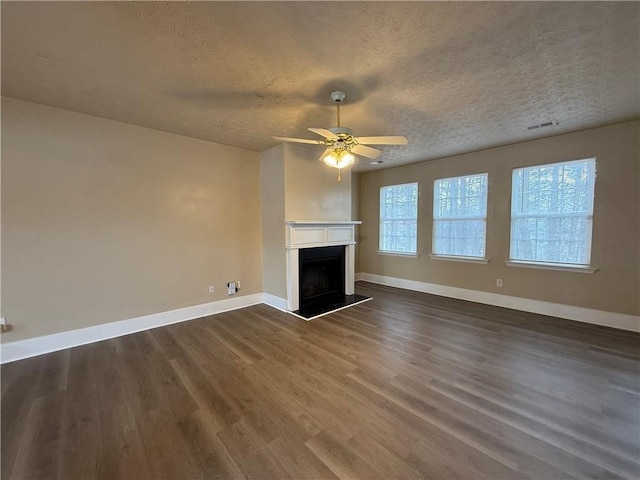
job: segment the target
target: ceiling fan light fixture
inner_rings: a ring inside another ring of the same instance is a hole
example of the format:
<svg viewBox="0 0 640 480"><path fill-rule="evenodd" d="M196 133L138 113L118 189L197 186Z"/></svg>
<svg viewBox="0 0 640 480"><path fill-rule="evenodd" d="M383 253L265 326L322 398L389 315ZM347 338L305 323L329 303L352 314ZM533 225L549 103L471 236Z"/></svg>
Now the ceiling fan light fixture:
<svg viewBox="0 0 640 480"><path fill-rule="evenodd" d="M342 150L338 151L334 151L323 157L323 162L330 167L335 168L341 169L349 167L355 164L356 160L356 157L346 150Z"/></svg>

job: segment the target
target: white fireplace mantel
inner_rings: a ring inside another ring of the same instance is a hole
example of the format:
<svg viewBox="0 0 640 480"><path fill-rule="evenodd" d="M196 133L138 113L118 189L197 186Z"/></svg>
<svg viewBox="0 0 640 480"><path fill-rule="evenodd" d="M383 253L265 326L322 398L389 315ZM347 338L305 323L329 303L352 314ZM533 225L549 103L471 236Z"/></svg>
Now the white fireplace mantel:
<svg viewBox="0 0 640 480"><path fill-rule="evenodd" d="M287 309L292 312L299 309L299 249L345 245L345 295L353 295L355 291L355 226L361 224L361 221L303 221L296 220L285 222L286 226Z"/></svg>

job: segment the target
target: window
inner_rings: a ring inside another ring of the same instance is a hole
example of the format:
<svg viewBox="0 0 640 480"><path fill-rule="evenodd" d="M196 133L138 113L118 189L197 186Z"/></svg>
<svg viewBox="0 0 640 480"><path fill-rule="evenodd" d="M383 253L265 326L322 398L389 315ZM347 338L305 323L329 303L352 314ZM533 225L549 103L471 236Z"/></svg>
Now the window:
<svg viewBox="0 0 640 480"><path fill-rule="evenodd" d="M513 172L511 220L511 260L530 262L585 265L590 263L595 174L595 159L589 159L516 169Z"/></svg>
<svg viewBox="0 0 640 480"><path fill-rule="evenodd" d="M400 185L388 186L380 188L380 224L379 251L384 252L407 254L417 254L417 215L418 183Z"/></svg>
<svg viewBox="0 0 640 480"><path fill-rule="evenodd" d="M488 174L484 173L436 180L434 184L434 206L433 255L485 258Z"/></svg>

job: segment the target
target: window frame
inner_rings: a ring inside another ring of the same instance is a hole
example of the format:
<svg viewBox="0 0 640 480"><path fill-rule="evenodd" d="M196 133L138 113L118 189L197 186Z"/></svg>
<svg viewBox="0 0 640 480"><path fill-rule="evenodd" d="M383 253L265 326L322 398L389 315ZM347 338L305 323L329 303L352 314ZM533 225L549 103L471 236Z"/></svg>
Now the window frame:
<svg viewBox="0 0 640 480"><path fill-rule="evenodd" d="M403 256L408 257L418 257L418 232L417 234L418 224L419 196L419 183L417 182L408 182L400 184L388 185L381 186L379 190L379 205L378 245L378 254ZM412 219L408 217L403 219L383 217L383 199L384 191L389 188L409 186L414 184L416 191L415 215ZM415 251L411 252L394 250L387 250L382 248L382 242L384 237L383 232L383 225L385 221L389 221L394 220L411 221L415 222L415 237L414 241L415 245Z"/></svg>
<svg viewBox="0 0 640 480"><path fill-rule="evenodd" d="M435 179L433 185L432 233L432 251L430 258L437 260L446 260L485 264L489 262L487 255L487 227L489 183L489 172L482 172ZM439 204L439 197L437 197L437 188L438 182L454 180L478 176L485 176L485 201L484 216L455 217L437 217L436 214ZM435 252L437 232L437 223L443 221L466 221L474 221L480 220L484 221L483 255L481 256L444 253L439 253Z"/></svg>
<svg viewBox="0 0 640 480"><path fill-rule="evenodd" d="M586 273L593 273L598 270L592 266L593 222L595 202L595 186L597 178L597 158L593 156L584 158L517 167L512 169L510 217L509 252L509 260L504 262L509 266L545 269L561 271L578 271ZM590 197L588 201L590 213L567 212L564 214L555 212L547 214L541 213L532 214L526 213L513 214L516 203L515 190L515 180L516 172L560 165L564 165L580 162L591 162L591 181L589 187ZM584 218L588 220L586 238L587 263L561 262L546 260L537 260L514 258L514 219L521 218L570 218Z"/></svg>

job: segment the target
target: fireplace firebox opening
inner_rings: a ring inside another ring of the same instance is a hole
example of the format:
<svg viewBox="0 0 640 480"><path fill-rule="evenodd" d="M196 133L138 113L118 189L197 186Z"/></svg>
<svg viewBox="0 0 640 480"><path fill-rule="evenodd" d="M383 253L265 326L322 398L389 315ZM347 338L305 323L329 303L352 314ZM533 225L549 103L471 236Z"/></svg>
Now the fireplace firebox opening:
<svg viewBox="0 0 640 480"><path fill-rule="evenodd" d="M306 312L322 310L345 301L345 245L303 249L299 250L299 306L300 312Z"/></svg>

